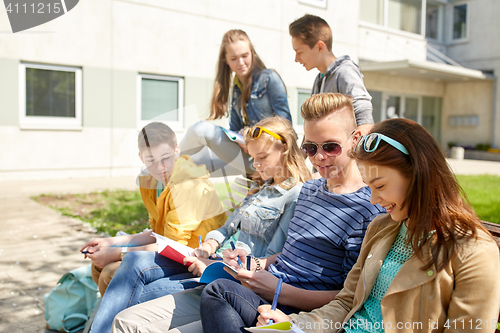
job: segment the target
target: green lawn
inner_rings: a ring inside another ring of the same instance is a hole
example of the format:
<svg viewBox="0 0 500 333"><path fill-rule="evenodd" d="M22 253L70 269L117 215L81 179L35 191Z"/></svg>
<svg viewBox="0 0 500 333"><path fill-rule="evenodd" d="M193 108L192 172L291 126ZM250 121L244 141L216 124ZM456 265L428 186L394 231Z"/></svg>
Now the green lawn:
<svg viewBox="0 0 500 333"><path fill-rule="evenodd" d="M106 191L83 194L57 195L44 194L33 198L35 200L54 209L64 215L79 219L88 223L94 228L96 232L115 236L116 232L121 230L130 234L138 233L149 227L148 218L148 213L142 201L141 196L139 191L120 191ZM225 183L218 183L213 185L220 196L221 202L228 198L228 191Z"/></svg>
<svg viewBox="0 0 500 333"><path fill-rule="evenodd" d="M140 232L149 226L148 219L148 214L143 204L139 191L104 191L87 194L65 195L43 195L33 198L36 200L64 214L88 222L98 233L105 233L114 236L120 229L130 234ZM480 176L458 176L459 181L478 216L483 220L500 224L500 177L496 176L484 175ZM222 201L228 197L226 184L220 183L214 185Z"/></svg>
<svg viewBox="0 0 500 333"><path fill-rule="evenodd" d="M149 227L148 218L148 213L142 201L141 196L139 191L120 191L111 191L95 192L86 194L64 195L43 195L32 198L37 201L50 207L58 211L64 215L79 219L88 223L99 233L106 233L114 237L115 233L121 230L131 234L140 232Z"/></svg>
<svg viewBox="0 0 500 333"><path fill-rule="evenodd" d="M477 215L479 216L481 220L500 224L500 177L498 176L485 175L475 176L468 176L458 175L457 177Z"/></svg>

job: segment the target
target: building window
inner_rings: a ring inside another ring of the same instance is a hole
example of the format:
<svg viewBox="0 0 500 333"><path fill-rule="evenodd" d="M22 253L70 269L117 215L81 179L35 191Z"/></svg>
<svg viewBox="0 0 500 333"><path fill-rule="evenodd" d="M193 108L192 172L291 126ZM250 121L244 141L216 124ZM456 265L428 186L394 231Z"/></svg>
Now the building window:
<svg viewBox="0 0 500 333"><path fill-rule="evenodd" d="M77 68L48 65L21 63L19 71L20 97L19 96L20 108L20 127L30 129L81 129L82 121L82 109L81 104L82 96L82 78L81 69Z"/></svg>
<svg viewBox="0 0 500 333"><path fill-rule="evenodd" d="M371 101L373 109L372 113L375 124L376 123L380 122L382 119L382 92L369 90L368 93L371 95L372 99Z"/></svg>
<svg viewBox="0 0 500 333"><path fill-rule="evenodd" d="M425 129L429 131L439 143L441 139L441 113L442 99L439 97L422 97L422 105L421 124Z"/></svg>
<svg viewBox="0 0 500 333"><path fill-rule="evenodd" d="M443 25L444 5L439 3L435 3L428 1L426 8L426 37L430 39L434 39L440 41L443 39L442 35L444 30L442 29Z"/></svg>
<svg viewBox="0 0 500 333"><path fill-rule="evenodd" d="M388 3L387 19L387 23L388 27L392 28L417 34L421 34L421 20L422 0L389 0Z"/></svg>
<svg viewBox="0 0 500 333"><path fill-rule="evenodd" d="M477 115L466 115L458 116L452 115L454 116L449 116L449 126L452 127L477 127L479 124L479 116Z"/></svg>
<svg viewBox="0 0 500 333"><path fill-rule="evenodd" d="M379 25L384 25L384 0L360 0L360 17L361 21Z"/></svg>
<svg viewBox="0 0 500 333"><path fill-rule="evenodd" d="M178 77L174 77L153 75L140 74L138 77L138 124L141 128L146 124L152 121L159 121L164 122L174 129L182 129L183 125L183 86L184 80Z"/></svg>
<svg viewBox="0 0 500 333"><path fill-rule="evenodd" d="M300 127L300 131L302 131L302 128L304 123L304 119L301 114L301 107L305 100L311 97L311 90L307 89L297 89L297 113L296 111L297 117L296 115L297 126Z"/></svg>
<svg viewBox="0 0 500 333"><path fill-rule="evenodd" d="M453 40L462 39L467 38L467 4L461 4L453 6Z"/></svg>
<svg viewBox="0 0 500 333"><path fill-rule="evenodd" d="M422 33L421 25L422 7L423 5L422 0L360 0L360 17L361 21L380 25L399 30L418 34Z"/></svg>

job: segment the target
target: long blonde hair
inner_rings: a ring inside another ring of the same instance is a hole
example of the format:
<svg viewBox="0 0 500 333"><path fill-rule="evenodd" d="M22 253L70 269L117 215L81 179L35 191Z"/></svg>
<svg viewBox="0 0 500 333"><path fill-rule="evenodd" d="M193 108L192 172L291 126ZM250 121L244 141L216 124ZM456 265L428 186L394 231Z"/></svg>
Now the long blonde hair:
<svg viewBox="0 0 500 333"><path fill-rule="evenodd" d="M248 42L252 57L252 62L248 77L244 82L240 81L242 83L241 108L244 114L246 114L246 104L250 97L253 70L257 68L260 70L266 69L266 67L257 54L249 38L245 32L241 30L236 29L228 31L224 34L220 48L216 71L216 76L211 104L209 120L219 119L228 115L228 109L227 105L228 101L229 91L232 82L231 79L231 70L226 61L226 47L230 44L239 41L239 40Z"/></svg>
<svg viewBox="0 0 500 333"><path fill-rule="evenodd" d="M311 175L306 165L304 156L297 144L297 138L292 126L288 120L277 116L274 117L266 118L258 122L255 126L260 126L269 130L281 136L283 140L280 141L267 133L263 131L258 139L254 139L248 135L245 135L244 139L246 144L252 141L259 140L264 140L278 144L285 148L282 153L284 167L293 178L293 184L280 183L281 186L288 189L294 187L299 182L305 183L307 181L311 179Z"/></svg>

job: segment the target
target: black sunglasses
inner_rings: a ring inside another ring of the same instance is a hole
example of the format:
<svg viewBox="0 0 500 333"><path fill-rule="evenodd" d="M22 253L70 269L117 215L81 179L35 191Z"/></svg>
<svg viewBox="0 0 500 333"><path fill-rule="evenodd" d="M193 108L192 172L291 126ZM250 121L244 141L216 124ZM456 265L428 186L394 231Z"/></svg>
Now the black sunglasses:
<svg viewBox="0 0 500 333"><path fill-rule="evenodd" d="M343 146L336 142L327 142L319 144L312 142L307 142L302 144L301 148L304 153L309 157L313 157L317 154L319 145L322 149L327 155L334 157L339 156L342 152L343 147L355 132L354 130L348 138Z"/></svg>

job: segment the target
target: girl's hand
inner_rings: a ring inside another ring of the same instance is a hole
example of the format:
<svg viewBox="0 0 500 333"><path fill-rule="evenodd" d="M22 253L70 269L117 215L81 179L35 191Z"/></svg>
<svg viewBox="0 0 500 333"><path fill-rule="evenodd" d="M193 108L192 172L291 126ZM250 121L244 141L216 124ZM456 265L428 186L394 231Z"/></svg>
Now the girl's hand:
<svg viewBox="0 0 500 333"><path fill-rule="evenodd" d="M243 249L237 248L233 251L229 249L224 250L222 254L224 263L232 267L239 268L241 268L238 262L237 257L240 257L240 259L245 269L246 267L246 262L247 252Z"/></svg>
<svg viewBox="0 0 500 333"><path fill-rule="evenodd" d="M182 264L187 265L187 263L191 263L190 267L189 265L188 267L188 271L192 273L194 275L199 277L210 263L212 263L212 261L208 259L197 257L185 257Z"/></svg>
<svg viewBox="0 0 500 333"><path fill-rule="evenodd" d="M209 258L211 254L215 252L215 251L218 247L218 242L212 239L208 239L202 244L201 248L196 248L191 254L191 256L203 258Z"/></svg>
<svg viewBox="0 0 500 333"><path fill-rule="evenodd" d="M272 319L274 323L284 322L292 320L291 319L291 318L283 313L282 311L278 309L273 311L272 309L271 311L271 305L267 304L258 307L258 309L257 309L260 314L258 318L258 321L257 326L261 326L268 325L270 319Z"/></svg>
<svg viewBox="0 0 500 333"><path fill-rule="evenodd" d="M203 258L207 258L211 255L208 252L202 249L198 248L196 248L191 254L192 257Z"/></svg>
<svg viewBox="0 0 500 333"><path fill-rule="evenodd" d="M278 278L272 274L265 270L255 271L249 271L245 269L239 269L237 274L233 272L228 268L226 266L225 270L229 273L235 278L240 281L243 286L250 290L254 292L267 301L272 302L274 297L275 290L278 283Z"/></svg>

